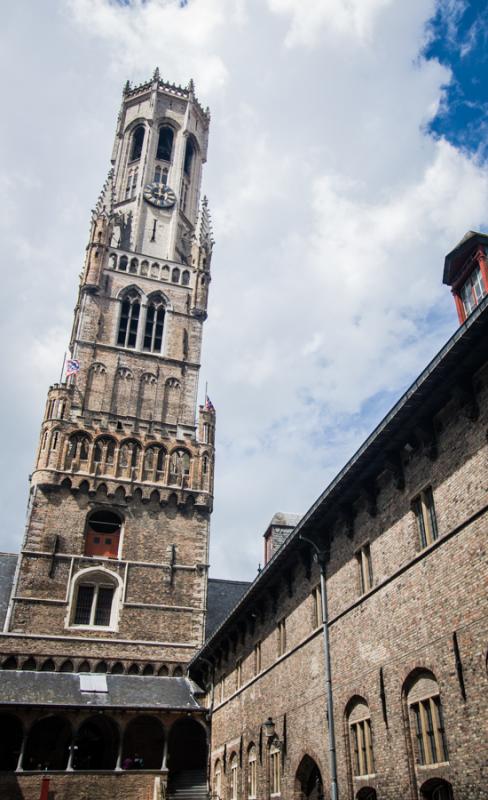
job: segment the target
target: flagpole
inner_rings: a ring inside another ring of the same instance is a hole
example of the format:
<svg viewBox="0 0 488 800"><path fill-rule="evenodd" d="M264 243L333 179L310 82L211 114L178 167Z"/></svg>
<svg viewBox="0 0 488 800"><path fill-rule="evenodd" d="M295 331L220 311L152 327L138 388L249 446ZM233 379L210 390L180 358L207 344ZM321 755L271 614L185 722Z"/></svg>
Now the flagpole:
<svg viewBox="0 0 488 800"><path fill-rule="evenodd" d="M205 399L204 404L206 405L207 400L208 396L208 383L206 380L205 387Z"/></svg>
<svg viewBox="0 0 488 800"><path fill-rule="evenodd" d="M59 383L61 384L63 379L63 375L65 367L66 359L67 352L65 350L64 354L62 367L60 377Z"/></svg>

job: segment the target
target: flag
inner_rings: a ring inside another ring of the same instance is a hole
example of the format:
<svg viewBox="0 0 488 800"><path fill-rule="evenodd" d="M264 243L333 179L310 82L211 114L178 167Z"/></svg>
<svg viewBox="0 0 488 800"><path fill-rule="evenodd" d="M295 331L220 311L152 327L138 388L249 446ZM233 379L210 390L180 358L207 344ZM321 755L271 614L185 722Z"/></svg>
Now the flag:
<svg viewBox="0 0 488 800"><path fill-rule="evenodd" d="M66 366L66 378L79 372L80 368L80 364L78 360L74 359L68 359Z"/></svg>
<svg viewBox="0 0 488 800"><path fill-rule="evenodd" d="M205 409L206 411L215 412L215 409L209 397L207 396L206 395L205 404Z"/></svg>

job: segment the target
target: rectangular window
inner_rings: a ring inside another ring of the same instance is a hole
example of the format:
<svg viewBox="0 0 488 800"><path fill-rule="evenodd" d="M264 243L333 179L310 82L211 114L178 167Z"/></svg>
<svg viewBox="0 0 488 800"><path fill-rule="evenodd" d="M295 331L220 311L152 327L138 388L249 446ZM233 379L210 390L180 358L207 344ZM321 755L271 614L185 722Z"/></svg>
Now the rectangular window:
<svg viewBox="0 0 488 800"><path fill-rule="evenodd" d="M415 727L418 750L419 764L424 765L446 762L448 758L440 698L436 696L418 702L411 706L415 721Z"/></svg>
<svg viewBox="0 0 488 800"><path fill-rule="evenodd" d="M461 288L460 295L466 316L468 316L481 301L485 293L485 289L480 266L478 264Z"/></svg>
<svg viewBox="0 0 488 800"><path fill-rule="evenodd" d="M351 725L351 742L353 753L353 762L354 774L357 776L370 775L374 773L374 766L370 719L365 719Z"/></svg>
<svg viewBox="0 0 488 800"><path fill-rule="evenodd" d="M242 662L239 658L236 662L236 666L235 670L236 676L236 690L240 689L242 685Z"/></svg>
<svg viewBox="0 0 488 800"><path fill-rule="evenodd" d="M277 630L277 643L278 657L283 655L286 651L286 620L284 619L278 623Z"/></svg>
<svg viewBox="0 0 488 800"><path fill-rule="evenodd" d="M312 590L312 600L313 604L312 608L313 618L313 628L317 628L320 624L321 626L323 621L322 610L322 600L321 585L319 584Z"/></svg>
<svg viewBox="0 0 488 800"><path fill-rule="evenodd" d="M280 752L276 750L270 752L270 791L271 795L277 795L281 793L281 765Z"/></svg>
<svg viewBox="0 0 488 800"><path fill-rule="evenodd" d="M429 545L438 538L438 533L433 494L432 489L428 487L420 493L418 497L414 499L412 505L416 518L419 534L421 546L423 548Z"/></svg>
<svg viewBox="0 0 488 800"><path fill-rule="evenodd" d="M81 625L86 625L90 624L91 612L95 586L81 585L78 589L76 608L74 620L74 624Z"/></svg>
<svg viewBox="0 0 488 800"><path fill-rule="evenodd" d="M371 556L370 547L369 543L364 545L357 551L356 556L358 564L360 583L361 594L365 593L371 589L373 584L373 580Z"/></svg>
<svg viewBox="0 0 488 800"><path fill-rule="evenodd" d="M222 676L220 680L220 702L224 702L225 692L225 676Z"/></svg>
<svg viewBox="0 0 488 800"><path fill-rule="evenodd" d="M110 624L111 613L114 590L112 587L99 587L95 610L94 621L94 625L107 626Z"/></svg>
<svg viewBox="0 0 488 800"><path fill-rule="evenodd" d="M233 763L231 769L231 800L237 800L238 794L238 782L237 763Z"/></svg>
<svg viewBox="0 0 488 800"><path fill-rule="evenodd" d="M256 757L254 754L250 756L248 767L249 767L248 782L248 798L256 798L257 792L257 762Z"/></svg>
<svg viewBox="0 0 488 800"><path fill-rule="evenodd" d="M257 642L254 648L254 674L257 675L261 672L261 642Z"/></svg>

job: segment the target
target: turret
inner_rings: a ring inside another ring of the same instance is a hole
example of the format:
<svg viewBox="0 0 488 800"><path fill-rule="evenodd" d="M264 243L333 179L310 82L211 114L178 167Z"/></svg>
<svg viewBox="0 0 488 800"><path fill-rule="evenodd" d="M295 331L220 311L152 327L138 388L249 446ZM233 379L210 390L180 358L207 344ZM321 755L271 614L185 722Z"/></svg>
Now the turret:
<svg viewBox="0 0 488 800"><path fill-rule="evenodd" d="M487 263L488 241L488 235L469 230L458 244L445 258L443 282L451 287L455 302L460 324L463 323L481 301L488 293L488 268Z"/></svg>

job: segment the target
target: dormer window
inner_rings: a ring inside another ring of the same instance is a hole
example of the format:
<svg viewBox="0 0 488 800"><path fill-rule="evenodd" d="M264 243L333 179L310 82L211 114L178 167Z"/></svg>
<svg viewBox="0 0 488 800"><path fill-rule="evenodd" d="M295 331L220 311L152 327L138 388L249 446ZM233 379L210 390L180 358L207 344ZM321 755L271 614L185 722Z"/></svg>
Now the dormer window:
<svg viewBox="0 0 488 800"><path fill-rule="evenodd" d="M461 287L459 292L466 317L473 311L475 307L479 304L486 293L486 289L484 283L480 265L478 263L475 268L463 285Z"/></svg>

